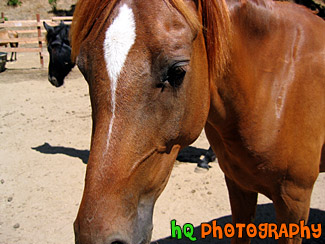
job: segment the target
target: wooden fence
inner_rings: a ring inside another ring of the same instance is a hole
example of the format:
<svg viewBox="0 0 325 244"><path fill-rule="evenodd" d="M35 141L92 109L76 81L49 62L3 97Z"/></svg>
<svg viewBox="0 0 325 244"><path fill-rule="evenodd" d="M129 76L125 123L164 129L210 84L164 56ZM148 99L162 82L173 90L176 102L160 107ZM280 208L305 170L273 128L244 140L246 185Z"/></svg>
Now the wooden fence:
<svg viewBox="0 0 325 244"><path fill-rule="evenodd" d="M19 46L17 48L11 47L8 44L7 47L0 46L0 52L38 52L40 56L40 62L42 69L44 66L44 60L43 58L44 52L47 52L46 45L46 37L45 39L46 31L43 25L43 20L49 25L54 26L58 25L62 20L66 24L71 24L72 20L72 16L58 17L53 17L50 19L41 19L39 14L36 14L36 20L23 20L9 21L5 21L4 15L5 14L1 13L1 18L0 29L12 30L18 32L18 38L0 39L0 44L13 43L19 43Z"/></svg>

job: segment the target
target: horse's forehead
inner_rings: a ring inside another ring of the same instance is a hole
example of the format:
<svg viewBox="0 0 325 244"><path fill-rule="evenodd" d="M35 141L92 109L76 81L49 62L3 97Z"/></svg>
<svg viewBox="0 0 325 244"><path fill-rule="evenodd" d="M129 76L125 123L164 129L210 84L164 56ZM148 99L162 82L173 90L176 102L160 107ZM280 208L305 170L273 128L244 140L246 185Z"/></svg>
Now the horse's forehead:
<svg viewBox="0 0 325 244"><path fill-rule="evenodd" d="M142 0L134 1L129 0L122 1L116 5L110 16L109 24L106 26L104 42L104 56L109 77L113 83L117 81L128 57L131 49L137 42L137 48L142 48L145 46L151 50L155 50L163 48L168 51L168 47L180 46L184 39L187 41L192 39L187 37L192 35L190 28L185 20L180 13L164 0L158 1L148 1ZM140 52L132 52L137 56Z"/></svg>
<svg viewBox="0 0 325 244"><path fill-rule="evenodd" d="M111 79L113 83L116 82L126 60L128 54L135 41L136 37L136 27L134 14L132 9L128 4L123 4L119 6L117 15L107 29L105 33L104 48L104 55L106 63L108 74Z"/></svg>
<svg viewBox="0 0 325 244"><path fill-rule="evenodd" d="M158 29L162 27L167 27L163 24L175 22L185 25L187 24L181 13L167 0L153 1L139 0L141 1L134 1L134 4L132 6L137 22L138 22L147 29Z"/></svg>
<svg viewBox="0 0 325 244"><path fill-rule="evenodd" d="M110 15L111 22L119 15L121 7L126 6L131 10L134 16L134 20L138 24L137 28L155 29L163 23L168 22L179 21L186 25L186 22L182 15L175 7L171 2L174 1L166 0L154 0L156 1L148 0L124 0L116 4Z"/></svg>

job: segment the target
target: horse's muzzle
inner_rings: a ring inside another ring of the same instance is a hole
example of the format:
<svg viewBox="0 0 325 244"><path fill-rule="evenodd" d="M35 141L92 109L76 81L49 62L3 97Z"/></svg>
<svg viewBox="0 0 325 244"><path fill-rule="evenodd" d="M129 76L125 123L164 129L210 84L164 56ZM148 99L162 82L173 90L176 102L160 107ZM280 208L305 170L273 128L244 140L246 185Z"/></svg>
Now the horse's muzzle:
<svg viewBox="0 0 325 244"><path fill-rule="evenodd" d="M113 229L105 227L100 229L94 228L97 224L93 223L89 223L86 229L80 228L80 223L86 223L77 217L77 218L74 224L75 238L75 244L149 244L151 240L152 230L153 230L152 219L152 207L146 211L141 211L141 205L140 212L138 207L138 217L134 220L129 221L134 223L130 225L127 221L125 226L119 226L119 229L113 228ZM111 219L106 219L108 220L101 224L102 226L106 224L109 225L114 225ZM114 224L117 225L121 224L121 221Z"/></svg>
<svg viewBox="0 0 325 244"><path fill-rule="evenodd" d="M107 239L105 243L106 244L133 244L133 241L125 239L124 238L119 236L120 235L115 235L117 236L112 236ZM150 242L150 238L148 239L143 239L139 241L138 241L134 244L149 244Z"/></svg>
<svg viewBox="0 0 325 244"><path fill-rule="evenodd" d="M49 81L53 86L58 87L62 86L63 84L63 80L61 83L56 77L52 76L49 75L48 78Z"/></svg>
<svg viewBox="0 0 325 244"><path fill-rule="evenodd" d="M101 244L149 244L151 239L151 231L147 238L143 238L133 241L129 238L125 236L118 234L113 235L106 238L105 237L105 241L101 241L100 239L95 241L94 243ZM75 233L75 244L83 244L83 243L79 238L79 234L77 233ZM89 244L89 242L86 243Z"/></svg>

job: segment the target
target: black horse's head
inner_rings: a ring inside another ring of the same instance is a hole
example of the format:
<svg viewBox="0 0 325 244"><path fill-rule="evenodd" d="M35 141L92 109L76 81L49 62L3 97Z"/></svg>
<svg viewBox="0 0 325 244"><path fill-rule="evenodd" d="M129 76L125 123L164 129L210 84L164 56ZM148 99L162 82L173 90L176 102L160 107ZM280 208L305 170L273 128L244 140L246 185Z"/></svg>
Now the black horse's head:
<svg viewBox="0 0 325 244"><path fill-rule="evenodd" d="M48 74L48 78L52 85L58 87L63 85L64 79L75 65L71 60L71 50L69 38L69 34L70 26L65 25L62 21L59 26L52 27L47 24L43 22L45 28L47 32L46 38L47 40L47 45L49 54L50 54Z"/></svg>

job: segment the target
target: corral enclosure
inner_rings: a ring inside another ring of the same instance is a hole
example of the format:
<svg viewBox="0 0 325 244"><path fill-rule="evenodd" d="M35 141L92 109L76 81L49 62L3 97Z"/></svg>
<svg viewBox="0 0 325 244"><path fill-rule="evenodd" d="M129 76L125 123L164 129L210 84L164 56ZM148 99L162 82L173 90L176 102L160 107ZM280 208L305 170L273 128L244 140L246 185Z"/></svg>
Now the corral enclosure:
<svg viewBox="0 0 325 244"><path fill-rule="evenodd" d="M47 73L48 55L44 55L45 68L40 68L39 57L38 53L19 53L17 62L6 63L7 70L0 74L0 217L0 244L31 244L44 243L49 244L74 243L73 229L72 225L78 209L82 193L84 176L89 149L91 126L91 112L87 84L76 67L71 74L62 88L54 88L47 80ZM196 163L184 163L176 162L169 183L156 205L154 216L154 225L153 240L159 240L158 243L191 243L185 239L182 241L170 240L170 221L176 219L179 225L191 223L199 229L200 222L209 222L216 219L220 225L231 221L231 215L226 187L223 175L216 162L211 164L212 168L206 173L194 173ZM310 223L323 223L323 233L325 228L325 174L321 174L315 186L312 199ZM262 196L259 199L259 206L257 210L257 222L263 222L274 221L274 212L269 200ZM201 136L195 143L194 147L207 149L208 145L203 132ZM229 239L215 240L209 238L196 243L230 243ZM325 243L324 233L321 239L305 242L308 243ZM253 243L274 243L274 241L268 241L254 240ZM48 5L47 1L23 1L24 3L43 2Z"/></svg>

